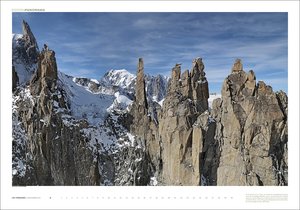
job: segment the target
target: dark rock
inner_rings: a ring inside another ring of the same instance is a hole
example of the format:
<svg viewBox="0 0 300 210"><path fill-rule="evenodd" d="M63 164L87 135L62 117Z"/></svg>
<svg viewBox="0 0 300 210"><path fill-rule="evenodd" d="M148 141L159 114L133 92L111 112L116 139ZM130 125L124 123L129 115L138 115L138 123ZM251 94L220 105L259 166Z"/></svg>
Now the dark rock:
<svg viewBox="0 0 300 210"><path fill-rule="evenodd" d="M24 46L26 50L26 54L27 54L29 60L28 61L32 63L36 63L37 61L38 56L39 52L38 46L35 38L27 22L23 20L22 25L23 32Z"/></svg>
<svg viewBox="0 0 300 210"><path fill-rule="evenodd" d="M18 85L19 83L19 78L17 72L16 73L15 68L16 67L12 66L12 90L14 91Z"/></svg>

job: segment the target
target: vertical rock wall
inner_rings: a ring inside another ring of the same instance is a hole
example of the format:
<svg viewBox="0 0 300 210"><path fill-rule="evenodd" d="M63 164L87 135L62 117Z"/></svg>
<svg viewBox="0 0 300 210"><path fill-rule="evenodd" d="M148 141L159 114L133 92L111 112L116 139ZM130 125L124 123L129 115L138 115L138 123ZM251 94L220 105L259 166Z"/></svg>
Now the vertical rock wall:
<svg viewBox="0 0 300 210"><path fill-rule="evenodd" d="M220 164L217 171L217 185L287 185L287 121L285 113L282 109L282 105L287 106L286 102L287 98L285 94L281 93L280 96L272 91L272 88L260 80L257 85L254 72L251 69L247 74L242 67L241 60L238 59L233 66L231 74L225 79L222 90L222 99L214 102L212 113L214 118L217 119L217 128L216 132L220 135L215 137L219 138L221 154L220 159Z"/></svg>

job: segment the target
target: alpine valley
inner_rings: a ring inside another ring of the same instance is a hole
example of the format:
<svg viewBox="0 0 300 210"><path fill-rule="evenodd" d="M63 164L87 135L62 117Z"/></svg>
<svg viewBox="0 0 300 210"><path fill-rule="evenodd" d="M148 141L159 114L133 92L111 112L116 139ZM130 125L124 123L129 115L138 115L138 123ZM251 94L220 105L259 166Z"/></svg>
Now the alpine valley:
<svg viewBox="0 0 300 210"><path fill-rule="evenodd" d="M175 64L168 77L160 75L153 76L144 74L144 63L142 58L137 58L137 74L133 75L126 70L109 70L100 80L75 77L62 73L56 63L55 52L46 45L40 50L36 40L28 24L23 20L23 34L12 35L12 150L12 176L13 186L28 186L119 185L146 185L258 186L267 185L271 186L288 185L288 96L282 91L276 92L262 81L257 81L253 70L245 71L241 60L237 59L225 80L219 94L209 94L209 78L206 78L204 62L201 58L192 59L191 70L181 71L181 64Z"/></svg>

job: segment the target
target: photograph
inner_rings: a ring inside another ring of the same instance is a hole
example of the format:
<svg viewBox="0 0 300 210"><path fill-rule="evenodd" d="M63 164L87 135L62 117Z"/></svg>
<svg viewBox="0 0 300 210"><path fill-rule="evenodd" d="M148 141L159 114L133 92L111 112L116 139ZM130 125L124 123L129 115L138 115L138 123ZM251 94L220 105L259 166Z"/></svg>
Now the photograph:
<svg viewBox="0 0 300 210"><path fill-rule="evenodd" d="M299 37L300 1L291 0L239 1L192 0L132 1L122 0L30 1L2 0L0 11L0 69L0 139L0 209L184 209L299 209L300 139L299 103L300 89Z"/></svg>
<svg viewBox="0 0 300 210"><path fill-rule="evenodd" d="M288 12L26 12L12 12L12 105L12 155L11 170L12 186L177 186L198 186L205 189L209 186L288 186L288 34Z"/></svg>

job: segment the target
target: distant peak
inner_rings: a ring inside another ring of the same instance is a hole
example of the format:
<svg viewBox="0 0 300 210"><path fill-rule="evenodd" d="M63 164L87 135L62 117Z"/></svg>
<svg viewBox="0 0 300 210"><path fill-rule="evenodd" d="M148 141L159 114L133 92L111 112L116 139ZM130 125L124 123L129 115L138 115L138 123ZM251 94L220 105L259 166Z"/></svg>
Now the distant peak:
<svg viewBox="0 0 300 210"><path fill-rule="evenodd" d="M117 73L131 73L125 69L112 69L108 72Z"/></svg>
<svg viewBox="0 0 300 210"><path fill-rule="evenodd" d="M129 70L123 69L112 69L110 70L104 75L109 76L121 76L130 77L134 77L136 76L128 71Z"/></svg>
<svg viewBox="0 0 300 210"><path fill-rule="evenodd" d="M123 88L129 87L134 81L136 77L136 76L125 69L121 69L115 70L116 69L112 69L107 72L106 72L104 76L100 81L102 81L111 85L115 86L119 86Z"/></svg>

